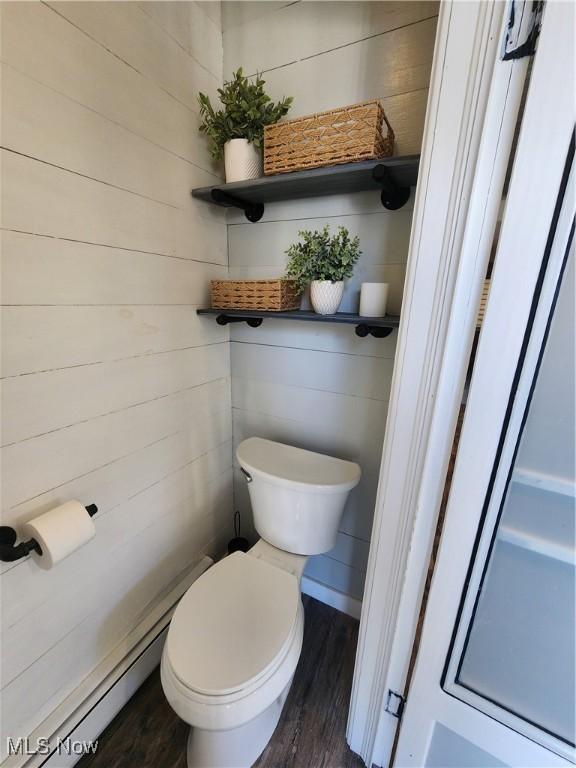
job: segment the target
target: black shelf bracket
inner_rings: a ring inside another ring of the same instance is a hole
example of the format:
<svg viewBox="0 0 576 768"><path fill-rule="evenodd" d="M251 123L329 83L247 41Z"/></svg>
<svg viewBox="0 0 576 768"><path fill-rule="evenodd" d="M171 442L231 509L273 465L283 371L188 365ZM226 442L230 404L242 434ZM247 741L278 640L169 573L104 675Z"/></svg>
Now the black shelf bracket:
<svg viewBox="0 0 576 768"><path fill-rule="evenodd" d="M216 321L218 325L225 326L232 323L237 323L246 322L250 327L255 328L259 327L263 323L263 318L243 317L235 316L224 314L220 314L216 316Z"/></svg>
<svg viewBox="0 0 576 768"><path fill-rule="evenodd" d="M355 329L356 336L364 338L370 335L376 338L385 338L393 332L394 327L384 327L367 324L358 324ZM246 322L251 328L257 328L261 326L264 318L245 317L230 315L223 313L217 315L216 320L217 324L221 326L225 326L229 324Z"/></svg>
<svg viewBox="0 0 576 768"><path fill-rule="evenodd" d="M385 338L393 332L394 328L392 327L387 327L375 326L367 324L360 324L355 327L355 332L357 336L364 338L370 335L376 338Z"/></svg>
<svg viewBox="0 0 576 768"><path fill-rule="evenodd" d="M381 198L382 204L387 210L397 210L405 205L410 196L410 188L399 186L395 181L389 169L384 164L378 164L372 171L372 177L375 182L382 186Z"/></svg>
<svg viewBox="0 0 576 768"><path fill-rule="evenodd" d="M241 199L218 188L211 189L211 197L214 202L218 204L223 204L243 210L248 221L255 223L261 219L264 213L264 203L252 203Z"/></svg>
<svg viewBox="0 0 576 768"><path fill-rule="evenodd" d="M198 315L209 315L215 318L218 325L223 326L234 323L244 323L253 328L259 328L264 320L290 320L326 323L332 323L355 326L355 332L358 337L363 338L370 336L377 338L387 338L399 325L399 318L395 316L386 316L382 318L371 318L352 313L337 313L333 315L319 315L309 310L291 310L281 311L220 309L212 308L201 308L196 310Z"/></svg>

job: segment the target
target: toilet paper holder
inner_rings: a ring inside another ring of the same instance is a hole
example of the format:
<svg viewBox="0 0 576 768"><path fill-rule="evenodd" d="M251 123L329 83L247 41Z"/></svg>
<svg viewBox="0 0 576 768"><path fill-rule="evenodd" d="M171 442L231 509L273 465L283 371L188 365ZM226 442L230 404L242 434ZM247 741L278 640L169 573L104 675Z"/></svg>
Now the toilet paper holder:
<svg viewBox="0 0 576 768"><path fill-rule="evenodd" d="M0 561L7 562L12 562L27 556L30 552L34 551L40 555L43 553L38 542L33 538L28 541L17 544L16 543L18 537L15 529L9 526L0 526ZM96 504L88 504L85 509L92 518L98 511Z"/></svg>

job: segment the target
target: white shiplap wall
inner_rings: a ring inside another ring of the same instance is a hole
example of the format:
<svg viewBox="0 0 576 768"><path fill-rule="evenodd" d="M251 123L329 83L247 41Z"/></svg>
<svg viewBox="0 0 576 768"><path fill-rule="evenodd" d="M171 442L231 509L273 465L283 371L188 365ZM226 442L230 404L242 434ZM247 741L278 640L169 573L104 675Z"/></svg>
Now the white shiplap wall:
<svg viewBox="0 0 576 768"><path fill-rule="evenodd" d="M2 3L2 341L2 436L3 524L16 525L72 497L99 504L94 540L50 571L43 571L30 559L2 566L2 751L6 735L27 736L113 650L181 575L206 554L217 554L228 536L232 499L232 455L229 332L196 317L195 307L207 302L209 279L227 274L227 229L223 213L191 200L190 188L219 180L197 128L197 91L215 92L222 79L222 39L218 3L29 3Z"/></svg>
<svg viewBox="0 0 576 768"><path fill-rule="evenodd" d="M354 460L361 465L364 477L348 503L336 548L327 555L310 559L306 575L356 599L362 596L396 342L396 332L384 340L356 338L353 328L275 322L253 329L240 325L232 328L232 393L234 443L255 434ZM226 77L240 65L247 72L263 71L269 93L276 99L284 95L295 96L291 117L380 97L394 127L398 154L418 153L420 148L438 9L437 2L272 2L256 3L228 2L223 5L224 73ZM401 211L384 211L376 193L363 193L268 205L262 222L254 226L235 213L229 220L229 259L231 277L281 276L287 247L297 239L299 229L345 226L360 237L363 254L345 294L342 311L357 311L360 282L382 280L390 283L389 312L399 314L412 214L412 200ZM243 477L235 471L235 501L249 521L249 506Z"/></svg>

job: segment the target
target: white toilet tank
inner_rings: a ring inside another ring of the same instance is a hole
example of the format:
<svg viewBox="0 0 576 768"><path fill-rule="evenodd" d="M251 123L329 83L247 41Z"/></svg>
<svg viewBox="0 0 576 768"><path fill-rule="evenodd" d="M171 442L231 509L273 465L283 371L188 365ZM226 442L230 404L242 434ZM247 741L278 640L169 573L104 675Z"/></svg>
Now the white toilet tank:
<svg viewBox="0 0 576 768"><path fill-rule="evenodd" d="M335 545L340 522L349 493L359 482L361 474L360 467L355 463L256 437L252 437L243 441L237 448L237 458L247 479L256 530L262 538L281 550L304 555L320 554L331 550Z"/></svg>

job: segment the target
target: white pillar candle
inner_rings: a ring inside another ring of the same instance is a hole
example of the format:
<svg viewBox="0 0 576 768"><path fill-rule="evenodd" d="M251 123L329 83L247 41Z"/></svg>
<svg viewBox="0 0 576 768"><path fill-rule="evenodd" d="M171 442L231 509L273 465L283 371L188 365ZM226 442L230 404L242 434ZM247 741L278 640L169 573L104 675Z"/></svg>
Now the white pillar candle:
<svg viewBox="0 0 576 768"><path fill-rule="evenodd" d="M389 284L385 283L365 283L361 283L360 304L359 315L366 317L384 317L386 313L386 308Z"/></svg>

